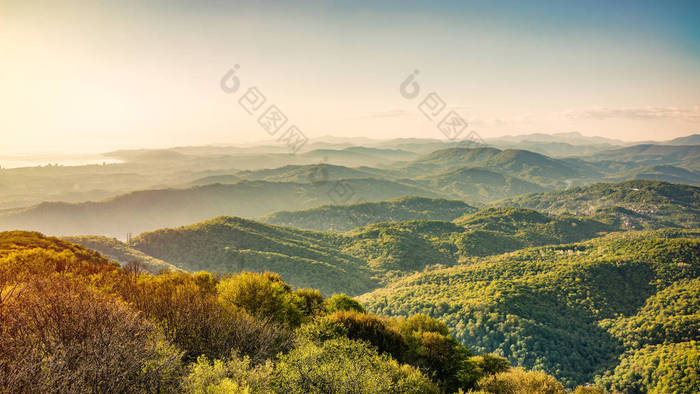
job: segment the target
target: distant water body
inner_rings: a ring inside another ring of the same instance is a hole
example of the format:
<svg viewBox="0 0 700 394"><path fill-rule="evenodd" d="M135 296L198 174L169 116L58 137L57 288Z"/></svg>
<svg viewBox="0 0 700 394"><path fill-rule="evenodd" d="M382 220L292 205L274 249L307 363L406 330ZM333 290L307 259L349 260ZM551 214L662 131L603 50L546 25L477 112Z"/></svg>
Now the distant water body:
<svg viewBox="0 0 700 394"><path fill-rule="evenodd" d="M122 163L122 160L111 158L100 155L77 155L57 156L53 155L27 156L6 156L0 155L0 167L4 169L29 167L48 166L74 166L111 164Z"/></svg>

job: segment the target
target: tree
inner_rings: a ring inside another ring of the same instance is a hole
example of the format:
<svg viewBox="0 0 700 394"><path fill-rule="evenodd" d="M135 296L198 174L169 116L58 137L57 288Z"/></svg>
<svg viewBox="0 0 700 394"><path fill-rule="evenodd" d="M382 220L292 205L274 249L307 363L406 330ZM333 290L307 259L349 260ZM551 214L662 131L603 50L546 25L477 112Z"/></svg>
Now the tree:
<svg viewBox="0 0 700 394"><path fill-rule="evenodd" d="M361 342L343 338L329 340L318 344L311 342L304 343L281 358L275 369L276 375L274 383L277 392L285 393L439 393L438 388L416 368L401 364L387 355L380 355L371 347Z"/></svg>
<svg viewBox="0 0 700 394"><path fill-rule="evenodd" d="M180 375L180 360L182 353L169 343L155 326L125 304L66 278L54 275L49 278L34 277L23 282L20 290L0 302L0 392L165 392L174 390Z"/></svg>
<svg viewBox="0 0 700 394"><path fill-rule="evenodd" d="M223 280L216 286L220 303L231 310L239 308L252 316L267 317L293 327L298 325L302 322L303 316L302 308L303 302L301 298L292 291L290 286L283 282L279 275L267 272L263 274L244 272Z"/></svg>
<svg viewBox="0 0 700 394"><path fill-rule="evenodd" d="M354 311L362 313L366 312L365 308L356 300L346 295L347 294L334 294L327 302L326 310L329 314L340 311Z"/></svg>
<svg viewBox="0 0 700 394"><path fill-rule="evenodd" d="M561 383L554 377L543 372L533 371L526 371L520 368L513 368L505 372L502 372L482 378L479 382L479 388L490 393L499 394L517 394L521 393L544 394L565 394L566 391Z"/></svg>
<svg viewBox="0 0 700 394"><path fill-rule="evenodd" d="M213 277L207 273L190 274L168 272L155 276L147 275L140 277L127 276L120 281L117 290L120 295L162 328L166 336L185 351L185 362L192 362L201 354L214 359L228 357L232 349L251 358L256 363L260 362L290 348L292 334L286 325L270 317L262 316L255 318L239 308L231 308L221 304L213 288ZM110 277L110 282L116 281Z"/></svg>
<svg viewBox="0 0 700 394"><path fill-rule="evenodd" d="M240 358L234 355L228 358L211 361L204 356L199 357L196 362L191 364L188 369L188 373L182 381L182 391L189 394L228 393L269 392L272 388L273 364L269 362L255 366L251 362L247 357Z"/></svg>
<svg viewBox="0 0 700 394"><path fill-rule="evenodd" d="M481 375L481 370L470 360L471 352L452 337L445 323L423 314L418 314L402 320L397 321L396 326L403 335L408 345L409 350L404 357L405 361L420 368L434 381L438 383L442 391L453 392L459 389L472 389Z"/></svg>
<svg viewBox="0 0 700 394"><path fill-rule="evenodd" d="M348 338L356 340L361 340L375 347L379 352L387 354L400 361L403 361L408 350L408 345L398 330L390 325L377 315L371 314L367 314L354 311L340 311L326 317L325 319L336 324L340 325Z"/></svg>
<svg viewBox="0 0 700 394"><path fill-rule="evenodd" d="M474 356L469 359L479 368L481 374L485 376L507 371L510 367L510 362L506 359L502 357L496 355L490 354L481 354L483 355Z"/></svg>
<svg viewBox="0 0 700 394"><path fill-rule="evenodd" d="M310 317L323 314L325 311L326 300L320 292L320 291L313 289L298 289L295 293L302 301L301 307L302 311L305 316Z"/></svg>

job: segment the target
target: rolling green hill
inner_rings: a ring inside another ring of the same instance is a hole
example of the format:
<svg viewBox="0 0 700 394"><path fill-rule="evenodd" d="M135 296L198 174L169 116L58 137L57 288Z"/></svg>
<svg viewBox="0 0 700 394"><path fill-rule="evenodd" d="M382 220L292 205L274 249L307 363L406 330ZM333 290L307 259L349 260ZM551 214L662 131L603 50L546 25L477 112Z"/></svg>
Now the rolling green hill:
<svg viewBox="0 0 700 394"><path fill-rule="evenodd" d="M317 149L301 154L299 157L307 163L315 163L326 162L346 166L376 166L390 163L396 161L403 161L412 159L417 156L415 153L398 149L386 149L358 146L354 146L341 149Z"/></svg>
<svg viewBox="0 0 700 394"><path fill-rule="evenodd" d="M117 267L98 253L66 241L31 232L0 232L0 369L0 392L50 392L285 393L439 393L466 392L498 385L502 380L524 392L544 384L558 394L566 392L554 377L538 372L512 368L506 360L492 354L474 354L454 338L444 323L424 315L390 318L369 313L355 300L341 293L327 299L314 289L296 289L272 272L217 276L207 273L165 272L155 275Z"/></svg>
<svg viewBox="0 0 700 394"><path fill-rule="evenodd" d="M501 152L497 155L488 159L483 163L488 167L497 168L509 174L516 174L525 179L532 178L536 179L546 178L565 179L577 177L581 175L576 169L571 167L568 163L561 160L551 158L537 153L519 149L508 149Z"/></svg>
<svg viewBox="0 0 700 394"><path fill-rule="evenodd" d="M358 294L377 286L377 281L372 278L373 273L362 260L339 250L344 238L337 235L269 225L239 218L219 217L207 221L184 227L159 230L142 234L132 240L132 247L149 255L162 259L191 272L203 270L225 273L248 271L262 272L267 271L277 272L295 286L317 288L326 294L337 292Z"/></svg>
<svg viewBox="0 0 700 394"><path fill-rule="evenodd" d="M414 197L404 197L397 199L379 202L373 202L345 205L328 205L301 211L285 211L277 212L263 216L259 220L266 223L320 231L344 232L359 227L381 222L391 222L411 220L439 220L450 221L467 213L473 212L477 209L459 201Z"/></svg>
<svg viewBox="0 0 700 394"><path fill-rule="evenodd" d="M558 191L526 195L496 202L495 206L509 206L526 208L554 214L592 215L602 208L620 207L640 215L650 218L649 227L656 228L653 223L659 223L662 227L674 226L692 228L700 227L700 187L667 183L656 181L637 180L614 184L604 183ZM606 215L615 215L614 211L608 211Z"/></svg>
<svg viewBox="0 0 700 394"><path fill-rule="evenodd" d="M242 180L239 176L233 175L227 174L229 175L216 175L199 178L187 183L187 187L194 186L201 186L216 183L236 183Z"/></svg>
<svg viewBox="0 0 700 394"><path fill-rule="evenodd" d="M456 337L471 348L503 355L517 365L548 371L570 385L593 381L594 377L615 368L625 351L623 341L600 325L609 319L636 315L646 300L680 280L697 278L700 273L700 231L667 231L622 233L580 243L526 249L448 268L428 271L410 276L359 298L371 311L392 315L426 313L446 322Z"/></svg>
<svg viewBox="0 0 700 394"><path fill-rule="evenodd" d="M342 234L318 232L266 224L239 218L221 217L184 227L164 229L142 234L132 240L130 247L189 271L207 270L211 272L270 271L279 272L296 287L316 287L327 294L342 292L355 295L371 290L400 277L424 270L428 266L452 266L476 256L486 256L516 250L523 247L576 241L593 238L606 231L617 231L612 227L592 219L549 216L526 210L502 209L462 216L457 222L417 220L371 224Z"/></svg>
<svg viewBox="0 0 700 394"><path fill-rule="evenodd" d="M604 233L616 231L618 229L610 225L593 219L568 216L552 216L528 209L508 208L489 208L470 215L466 215L455 220L454 222L470 230L476 230L498 232L511 235L520 240L524 246L529 246L575 242L592 238Z"/></svg>
<svg viewBox="0 0 700 394"><path fill-rule="evenodd" d="M32 249L40 249L46 251L61 253L66 251L81 261L89 261L96 264L110 264L109 260L95 251L59 238L46 236L37 232L13 231L0 232L0 257L4 257L12 253Z"/></svg>

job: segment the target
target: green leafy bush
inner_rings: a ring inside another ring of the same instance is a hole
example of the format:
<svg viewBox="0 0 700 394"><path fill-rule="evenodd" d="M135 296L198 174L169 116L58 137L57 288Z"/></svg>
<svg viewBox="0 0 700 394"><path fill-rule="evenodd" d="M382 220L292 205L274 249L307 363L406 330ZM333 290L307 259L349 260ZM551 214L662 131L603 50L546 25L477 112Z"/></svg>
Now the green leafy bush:
<svg viewBox="0 0 700 394"><path fill-rule="evenodd" d="M287 354L282 356L275 369L276 377L274 384L277 392L296 393L439 393L437 386L415 368L398 362L387 355L381 355L371 347L363 343L345 338L327 340L319 344L312 342L304 343Z"/></svg>

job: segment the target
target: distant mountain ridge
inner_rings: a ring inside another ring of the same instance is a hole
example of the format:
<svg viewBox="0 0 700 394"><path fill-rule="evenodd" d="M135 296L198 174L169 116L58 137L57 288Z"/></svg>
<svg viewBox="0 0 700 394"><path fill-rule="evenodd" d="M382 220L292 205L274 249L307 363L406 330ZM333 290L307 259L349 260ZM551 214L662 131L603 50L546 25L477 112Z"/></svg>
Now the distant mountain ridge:
<svg viewBox="0 0 700 394"><path fill-rule="evenodd" d="M696 133L688 136L676 138L672 140L665 142L665 144L672 145L700 145L700 133Z"/></svg>
<svg viewBox="0 0 700 394"><path fill-rule="evenodd" d="M254 218L276 211L303 208L311 208L326 204L355 202L361 199L368 201L380 201L409 195L435 198L441 196L418 186L371 178L359 179L348 179L341 182L306 183L254 181L243 181L232 184L213 184L182 189L165 189L134 192L103 201L72 204L62 203L44 203L24 209L11 211L0 217L0 228L37 230L48 234L79 235L87 233L116 236L191 223L222 215L234 215Z"/></svg>
<svg viewBox="0 0 700 394"><path fill-rule="evenodd" d="M612 161L637 163L639 165L671 165L683 167L693 170L700 170L700 145L661 145L643 144L617 149L609 150L584 158L588 160L608 160Z"/></svg>

